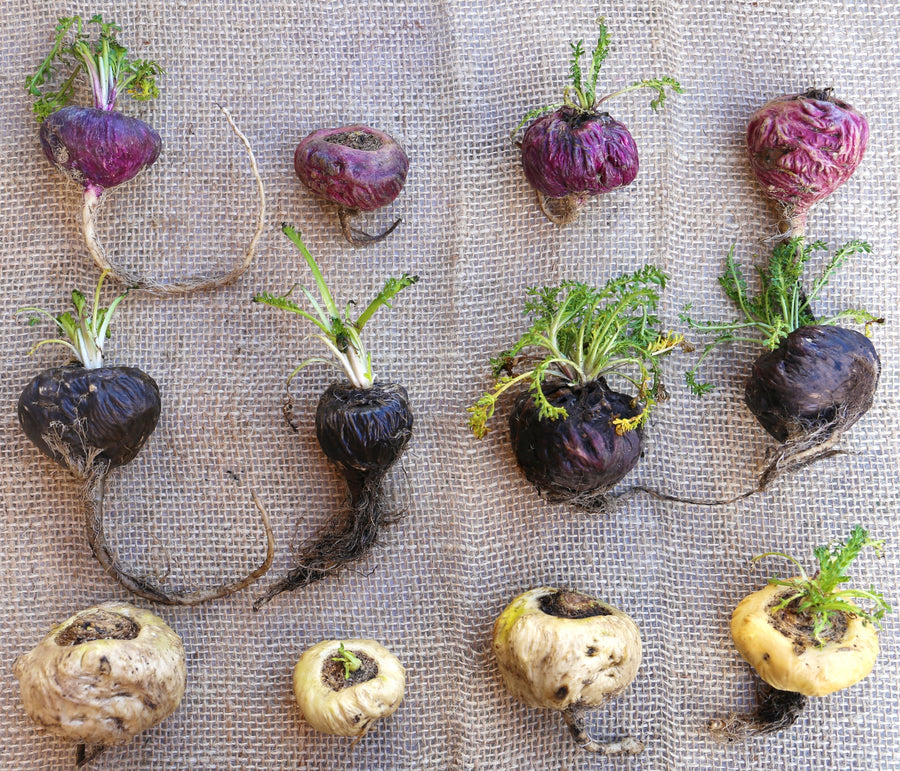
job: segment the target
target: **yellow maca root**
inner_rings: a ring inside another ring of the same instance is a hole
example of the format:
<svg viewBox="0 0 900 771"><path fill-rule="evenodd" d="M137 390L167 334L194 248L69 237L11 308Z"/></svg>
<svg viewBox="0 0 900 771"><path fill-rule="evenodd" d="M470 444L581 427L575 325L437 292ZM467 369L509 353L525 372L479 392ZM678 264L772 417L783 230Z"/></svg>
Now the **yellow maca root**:
<svg viewBox="0 0 900 771"><path fill-rule="evenodd" d="M879 652L877 631L874 625L858 616L841 614L842 625L846 627L818 644L808 635L804 641L802 633L789 627L789 623L774 617L773 610L790 591L779 585L769 585L747 596L734 610L731 622L731 634L738 651L766 683L779 690L796 692L808 696L824 696L855 684L870 674ZM782 612L777 615L788 617L793 614Z"/></svg>

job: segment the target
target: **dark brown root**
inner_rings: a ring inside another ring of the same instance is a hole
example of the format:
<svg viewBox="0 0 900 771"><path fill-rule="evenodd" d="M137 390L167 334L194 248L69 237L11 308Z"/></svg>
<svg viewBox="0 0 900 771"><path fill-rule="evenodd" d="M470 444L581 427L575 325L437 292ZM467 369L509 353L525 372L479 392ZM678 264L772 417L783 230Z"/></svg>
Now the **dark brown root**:
<svg viewBox="0 0 900 771"><path fill-rule="evenodd" d="M536 190L536 195L540 209L550 221L559 226L564 226L574 221L578 218L584 202L584 196L580 194L572 194L559 198L551 198Z"/></svg>
<svg viewBox="0 0 900 771"><path fill-rule="evenodd" d="M350 244L357 247L373 244L381 241L394 231L402 221L402 218L398 218L383 232L377 235L372 235L353 227L350 219L358 214L358 210L339 207L339 218L343 235Z"/></svg>
<svg viewBox="0 0 900 771"><path fill-rule="evenodd" d="M725 717L711 720L708 725L709 731L716 740L725 743L738 743L754 736L770 734L785 730L794 724L808 703L808 697L798 693L778 690L761 682L757 694L757 706L753 713L747 714L731 714Z"/></svg>
<svg viewBox="0 0 900 771"><path fill-rule="evenodd" d="M563 717L575 741L583 751L609 756L620 755L639 755L646 749L644 743L632 737L628 737L608 742L601 742L592 738L587 729L587 716L595 707L589 709L583 705L573 704L563 711Z"/></svg>
<svg viewBox="0 0 900 771"><path fill-rule="evenodd" d="M104 569L124 587L136 595L155 602L170 605L195 605L230 595L247 587L267 572L273 561L275 548L274 537L267 513L255 493L251 493L266 532L267 542L266 558L258 568L243 578L233 583L207 589L181 592L167 592L144 579L133 575L121 566L116 558L110 551L106 538L103 520L103 504L108 467L103 464L91 466L86 475L81 475L83 482L82 496L85 512L87 538L93 553Z"/></svg>
<svg viewBox="0 0 900 771"><path fill-rule="evenodd" d="M83 743L78 743L76 750L76 767L80 768L90 763L102 754L108 748L103 745L87 745Z"/></svg>
<svg viewBox="0 0 900 771"><path fill-rule="evenodd" d="M317 536L304 546L297 565L282 579L274 584L252 604L255 611L281 593L303 587L337 574L366 555L375 544L381 528L399 516L392 513L382 499L381 489L385 471L364 473L341 467L350 488L350 505L326 523Z"/></svg>
<svg viewBox="0 0 900 771"><path fill-rule="evenodd" d="M89 252L98 266L113 278L131 288L157 296L170 296L215 289L234 282L248 269L256 255L256 247L264 229L266 204L264 188L256 160L248 139L238 128L228 110L219 106L230 126L246 149L252 173L257 185L259 200L256 229L248 245L242 261L233 268L223 273L212 275L198 275L167 283L162 283L151 277L131 273L126 269L114 264L97 237L95 226L96 214L104 197L85 190L82 216L82 229Z"/></svg>
<svg viewBox="0 0 900 771"><path fill-rule="evenodd" d="M634 485L608 497L616 500L623 499L627 500L637 492L643 492L659 500L702 506L721 506L730 505L766 490L773 482L803 469L819 461L839 455L846 454L845 450L835 448L841 437L841 432L835 432L832 426L823 426L819 431L797 440L789 441L769 450L764 469L757 480L757 486L729 498L717 499L699 499L669 494L639 485Z"/></svg>

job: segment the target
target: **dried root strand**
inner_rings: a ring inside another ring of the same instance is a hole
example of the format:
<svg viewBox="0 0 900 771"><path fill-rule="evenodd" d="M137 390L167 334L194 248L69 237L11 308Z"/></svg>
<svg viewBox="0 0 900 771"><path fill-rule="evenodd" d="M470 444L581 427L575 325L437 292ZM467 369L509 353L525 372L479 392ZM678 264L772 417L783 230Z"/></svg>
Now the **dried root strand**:
<svg viewBox="0 0 900 771"><path fill-rule="evenodd" d="M708 725L709 731L716 740L725 743L739 743L751 737L779 732L788 728L796 722L808 703L808 698L802 694L786 691L781 691L761 682L757 696L757 708L751 714L739 714L733 713L725 717L711 720Z"/></svg>
<svg viewBox="0 0 900 771"><path fill-rule="evenodd" d="M236 125L230 113L225 107L219 106L230 126L246 150L252 173L257 185L259 200L256 228L241 262L226 272L212 275L199 275L167 283L160 282L151 277L134 274L113 262L98 239L95 227L96 216L103 198L91 192L85 192L82 216L82 230L90 254L101 270L109 271L110 276L129 287L157 296L170 296L215 289L233 283L248 269L255 257L257 245L264 229L266 208L265 191L257 163L249 141Z"/></svg>
<svg viewBox="0 0 900 771"><path fill-rule="evenodd" d="M536 190L535 192L540 209L550 221L559 226L564 226L570 224L578 218L584 203L584 194L572 194L558 198L552 198Z"/></svg>
<svg viewBox="0 0 900 771"><path fill-rule="evenodd" d="M104 512L103 505L108 468L105 464L94 464L83 478L82 496L84 504L87 536L92 552L105 570L123 586L136 595L148 600L168 605L196 605L232 594L249 586L266 573L272 564L275 549L274 538L267 512L254 492L251 493L265 530L267 539L266 557L260 566L243 578L235 582L207 589L178 592L167 592L143 579L128 572L111 552L106 538L103 520Z"/></svg>
<svg viewBox="0 0 900 771"><path fill-rule="evenodd" d="M645 749L644 743L632 737L627 737L607 742L601 742L591 737L588 731L586 721L589 710L582 705L574 704L563 710L563 717L575 741L583 751L608 756L641 754Z"/></svg>
<svg viewBox="0 0 900 771"><path fill-rule="evenodd" d="M845 450L835 448L844 432L836 427L836 422L830 422L814 431L787 441L770 450L763 470L758 478L756 486L729 498L715 499L700 499L669 494L639 485L631 486L609 497L617 500L630 498L637 492L643 492L659 500L702 506L721 506L730 505L766 490L773 482L803 469L825 459L839 455L846 454Z"/></svg>
<svg viewBox="0 0 900 771"><path fill-rule="evenodd" d="M393 232L402 221L402 217L397 219L385 230L377 235L372 235L353 227L350 219L358 214L358 209L348 209L344 207L339 207L339 219L344 237L351 245L359 247L380 242Z"/></svg>
<svg viewBox="0 0 900 771"><path fill-rule="evenodd" d="M282 579L274 584L252 604L255 611L281 593L306 586L336 574L365 556L375 544L381 528L393 517L383 500L381 488L386 471L366 473L342 467L350 490L349 505L326 523L317 536L304 546L297 565Z"/></svg>

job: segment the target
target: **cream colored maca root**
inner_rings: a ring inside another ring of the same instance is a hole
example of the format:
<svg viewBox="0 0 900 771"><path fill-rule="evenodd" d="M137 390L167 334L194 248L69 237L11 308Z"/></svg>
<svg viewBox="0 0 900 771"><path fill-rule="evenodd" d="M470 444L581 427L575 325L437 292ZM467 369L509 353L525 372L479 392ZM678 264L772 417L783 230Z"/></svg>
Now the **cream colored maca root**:
<svg viewBox="0 0 900 771"><path fill-rule="evenodd" d="M22 704L27 714L40 726L59 736L84 744L108 747L124 743L172 714L180 704L186 685L185 653L180 637L161 619L152 613L123 602L108 602L79 612L58 625L31 651L19 657L14 664L14 673L19 681Z"/></svg>
<svg viewBox="0 0 900 771"><path fill-rule="evenodd" d="M608 604L578 592L542 587L525 592L514 599L494 623L492 646L504 684L515 698L530 706L561 711L574 738L583 750L605 754L639 754L645 745L630 737L612 742L600 742L591 738L586 728L586 716L590 710L599 708L626 689L635 678L641 661L642 647L638 627L628 615Z"/></svg>
<svg viewBox="0 0 900 771"><path fill-rule="evenodd" d="M772 607L779 604L786 594L784 587L770 585L744 598L734 611L731 623L731 634L738 651L764 681L778 690L795 692L808 696L824 696L855 684L870 674L879 652L878 634L874 624L865 621L859 616L844 612L838 618L835 632L818 644L807 635L807 642L803 642L804 633L790 617L780 620L772 613Z"/></svg>
<svg viewBox="0 0 900 771"><path fill-rule="evenodd" d="M292 688L303 718L316 730L333 735L362 737L377 720L390 716L398 709L405 692L405 671L398 658L376 641L364 639L325 640L309 648L301 657L294 668Z"/></svg>

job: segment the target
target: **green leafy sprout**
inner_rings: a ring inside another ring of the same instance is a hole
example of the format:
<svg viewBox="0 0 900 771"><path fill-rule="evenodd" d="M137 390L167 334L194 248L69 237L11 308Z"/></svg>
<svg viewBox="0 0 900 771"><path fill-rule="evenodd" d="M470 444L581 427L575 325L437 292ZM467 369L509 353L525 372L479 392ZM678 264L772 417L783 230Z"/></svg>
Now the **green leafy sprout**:
<svg viewBox="0 0 900 771"><path fill-rule="evenodd" d="M344 679L350 679L352 673L358 671L362 666L361 660L351 651L345 648L344 644L340 643L337 656L331 658L331 660L342 664L344 668Z"/></svg>
<svg viewBox="0 0 900 771"><path fill-rule="evenodd" d="M586 76L583 72L580 62L585 53L583 39L571 45L572 57L570 68L570 84L565 87L562 102L534 109L528 112L511 133L513 140L520 129L530 120L565 106L572 108L579 113L594 113L601 103L634 90L647 88L657 92L650 104L654 112L665 105L667 87L677 93L683 93L684 89L677 80L668 76L656 79L641 80L600 98L596 97L596 87L600 69L609 52L610 38L605 22L602 17L596 20L599 27L597 43L591 54L590 65Z"/></svg>
<svg viewBox="0 0 900 771"><path fill-rule="evenodd" d="M39 122L69 103L73 95L75 80L80 71L84 71L90 80L95 108L113 111L118 94L126 93L137 100L150 100L160 95L155 79L165 71L155 62L142 59L129 59L127 50L115 38L122 28L112 23L104 22L100 15L95 15L85 22L81 16L59 17L54 42L50 52L33 75L26 79L25 88L36 99L33 108ZM98 29L96 39L92 41L87 25L95 25Z"/></svg>
<svg viewBox="0 0 900 771"><path fill-rule="evenodd" d="M370 388L374 382L370 356L360 336L364 326L380 307L392 307L391 301L399 292L419 281L418 276L404 274L399 278L389 278L383 288L362 312L354 320L350 314L355 304L350 302L342 312L338 307L315 260L304 244L299 233L289 225L283 224L282 230L300 251L313 275L319 295L318 301L308 288L300 287L312 309L312 313L300 306L290 297L298 285L294 285L285 295L275 296L270 293L261 293L254 296L253 301L294 313L313 323L320 331L315 337L322 341L333 355L334 360L315 356L302 362L291 372L287 382L288 386L299 371L311 363L324 363L342 370L354 387L362 389Z"/></svg>
<svg viewBox="0 0 900 771"><path fill-rule="evenodd" d="M752 297L740 265L735 258L733 245L726 258L724 274L719 278L720 286L741 312L743 318L730 322L697 321L690 316L691 304L686 305L680 317L690 328L715 337L705 347L694 367L686 373L685 379L692 392L699 396L707 393L715 387L710 383L698 382L697 373L704 360L715 348L725 343L744 341L760 344L772 351L792 332L805 325L833 325L844 319L866 325L867 333L870 326L884 321L861 309L846 309L830 317L815 319L810 304L818 298L832 275L852 255L872 250L866 241L854 240L843 245L829 259L818 277L807 292L803 289L802 280L804 269L816 252L828 249L822 241L807 243L801 235L776 245L766 267L757 267L760 291Z"/></svg>
<svg viewBox="0 0 900 771"><path fill-rule="evenodd" d="M514 346L491 361L495 386L468 409L470 428L479 439L487 433L486 421L493 416L498 398L510 388L521 383L528 383L542 418L555 419L567 417L566 409L550 404L543 391L542 383L547 377L560 378L571 384L583 385L608 375L619 375L638 389L637 400L645 405L634 418L613 420L620 435L643 424L655 403L666 396L659 364L659 358L679 347L691 350L681 334L659 332L659 319L654 315L668 276L654 266L647 265L634 273L612 279L599 289L577 281L564 281L558 286L528 289L524 309L532 318L531 326Z"/></svg>
<svg viewBox="0 0 900 771"><path fill-rule="evenodd" d="M41 316L50 319L65 336L39 342L30 349L29 356L45 344L59 344L68 348L86 369L95 369L103 366L103 349L105 342L110 336L109 324L118 305L127 296L128 291L114 298L107 309L100 307L100 296L103 283L108 271L104 271L101 275L93 295L93 302L90 308L86 296L78 290L73 290L70 296L76 313L66 312L56 316L45 310L35 307L27 307L20 309L17 313L38 314L30 317L29 323L33 325L39 322Z"/></svg>
<svg viewBox="0 0 900 771"><path fill-rule="evenodd" d="M769 557L781 557L793 563L800 570L800 577L788 579L770 578L768 584L787 587L792 590L774 609L780 610L796 602L796 611L813 619L813 640L822 645L821 635L829 626L835 613L846 613L860 618L881 628L881 618L892 609L883 596L872 587L868 590L838 588L850 580L845 572L864 548L871 547L880 558L883 554L884 541L870 538L866 529L857 524L852 530L846 542L835 541L828 545L815 548L813 552L820 567L815 575L810 576L798 560L782 552L769 552L753 557L752 564ZM868 609L856 603L860 600L866 602Z"/></svg>

